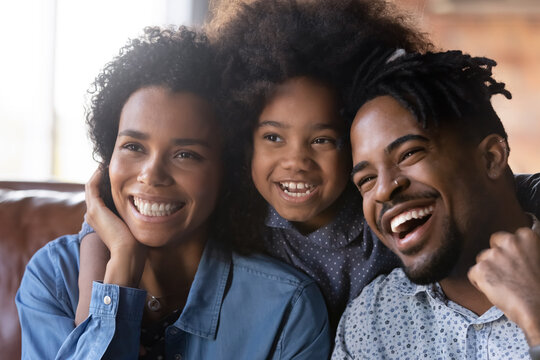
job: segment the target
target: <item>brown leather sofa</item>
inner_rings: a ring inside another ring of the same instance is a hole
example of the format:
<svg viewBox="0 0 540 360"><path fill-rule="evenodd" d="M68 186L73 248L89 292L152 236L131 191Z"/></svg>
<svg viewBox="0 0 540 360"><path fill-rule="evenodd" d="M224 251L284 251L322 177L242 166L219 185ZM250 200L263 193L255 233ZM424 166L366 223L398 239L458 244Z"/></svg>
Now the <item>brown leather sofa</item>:
<svg viewBox="0 0 540 360"><path fill-rule="evenodd" d="M82 223L85 210L84 193L84 184L23 182L0 182L0 336L0 359L20 359L20 328L14 299L27 263L34 253L46 243L61 235L79 232Z"/></svg>

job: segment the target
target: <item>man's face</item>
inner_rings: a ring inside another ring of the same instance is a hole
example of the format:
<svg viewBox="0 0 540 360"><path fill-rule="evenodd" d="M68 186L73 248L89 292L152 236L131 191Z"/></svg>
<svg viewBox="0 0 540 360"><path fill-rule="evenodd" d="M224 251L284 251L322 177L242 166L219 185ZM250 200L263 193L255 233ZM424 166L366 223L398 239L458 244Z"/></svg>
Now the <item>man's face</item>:
<svg viewBox="0 0 540 360"><path fill-rule="evenodd" d="M441 126L437 131L423 129L410 112L389 96L382 96L369 101L358 111L351 129L351 138L353 162L353 180L363 197L364 214L368 223L384 244L399 256L410 279L418 283L430 283L448 276L456 264L473 226L475 226L475 219L482 209L475 200L475 194L478 190L480 160L475 146L468 145L457 132Z"/></svg>

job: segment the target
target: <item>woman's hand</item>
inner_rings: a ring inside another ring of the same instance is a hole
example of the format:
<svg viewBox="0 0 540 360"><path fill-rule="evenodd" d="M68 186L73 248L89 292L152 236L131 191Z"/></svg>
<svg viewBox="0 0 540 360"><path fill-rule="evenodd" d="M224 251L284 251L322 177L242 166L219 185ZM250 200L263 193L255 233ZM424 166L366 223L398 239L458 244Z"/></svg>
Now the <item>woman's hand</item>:
<svg viewBox="0 0 540 360"><path fill-rule="evenodd" d="M86 185L85 190L86 203L87 207L86 220L94 229L110 252L110 259L107 264L104 279L104 283L113 283L121 286L134 287L138 287L146 259L146 247L137 241L123 220L111 211L105 204L100 195L99 188L100 182L102 178L102 171L98 169L92 176Z"/></svg>

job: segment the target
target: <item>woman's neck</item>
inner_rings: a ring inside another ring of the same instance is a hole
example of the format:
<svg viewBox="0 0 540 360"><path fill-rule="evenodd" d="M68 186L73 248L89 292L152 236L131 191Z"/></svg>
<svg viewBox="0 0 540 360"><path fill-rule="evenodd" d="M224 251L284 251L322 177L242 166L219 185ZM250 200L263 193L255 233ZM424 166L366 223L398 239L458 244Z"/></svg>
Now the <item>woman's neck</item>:
<svg viewBox="0 0 540 360"><path fill-rule="evenodd" d="M146 264L142 275L140 287L146 289L149 294L156 297L161 297L170 296L186 289L186 297L198 267L207 239L206 231L205 233L180 242L174 246L169 246L161 248L149 248Z"/></svg>

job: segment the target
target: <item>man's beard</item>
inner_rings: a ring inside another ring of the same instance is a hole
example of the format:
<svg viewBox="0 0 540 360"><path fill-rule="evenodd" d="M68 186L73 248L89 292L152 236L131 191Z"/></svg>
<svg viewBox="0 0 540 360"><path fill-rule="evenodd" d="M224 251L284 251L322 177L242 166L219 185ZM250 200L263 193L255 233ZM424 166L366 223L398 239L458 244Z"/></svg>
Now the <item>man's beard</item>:
<svg viewBox="0 0 540 360"><path fill-rule="evenodd" d="M447 277L455 267L457 263L463 247L463 238L454 221L447 218L442 233L442 242L439 249L427 259L419 264L415 264L408 267L404 267L404 271L408 278L414 283L421 285L427 285L441 280Z"/></svg>

